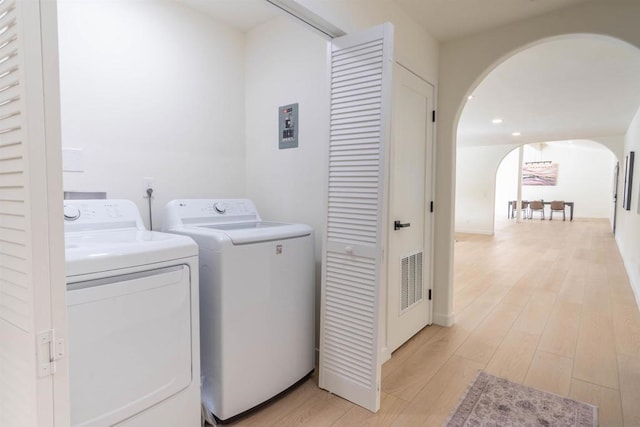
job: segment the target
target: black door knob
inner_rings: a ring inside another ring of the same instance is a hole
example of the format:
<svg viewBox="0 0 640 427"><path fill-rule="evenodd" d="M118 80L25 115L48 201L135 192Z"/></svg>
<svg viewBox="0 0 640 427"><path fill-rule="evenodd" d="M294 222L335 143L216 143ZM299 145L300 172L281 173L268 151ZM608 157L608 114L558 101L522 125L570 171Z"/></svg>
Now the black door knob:
<svg viewBox="0 0 640 427"><path fill-rule="evenodd" d="M402 228L409 227L410 227L410 223L401 223L401 221L399 220L395 220L394 223L394 230L398 230Z"/></svg>

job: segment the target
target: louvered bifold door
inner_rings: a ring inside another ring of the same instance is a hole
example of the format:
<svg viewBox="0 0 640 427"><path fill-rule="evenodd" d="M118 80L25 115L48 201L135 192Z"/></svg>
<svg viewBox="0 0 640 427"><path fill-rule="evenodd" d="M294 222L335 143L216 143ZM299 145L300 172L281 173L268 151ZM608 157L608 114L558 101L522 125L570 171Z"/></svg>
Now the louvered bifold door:
<svg viewBox="0 0 640 427"><path fill-rule="evenodd" d="M46 115L45 87L58 86L57 66L52 63L45 78L43 61L57 52L55 26L55 2L48 2L44 12L37 0L0 0L0 426L35 426L68 425L68 397L63 394L52 397L57 384L52 375L64 376L62 365L53 362L57 356L49 351L51 339L64 339L64 327L53 333L56 324L52 319L65 310L63 298L56 313L51 312L53 295L64 298L64 250L62 228L62 194L59 134L47 142L50 129L59 129L59 117ZM41 33L42 14L49 16L50 32ZM53 109L59 113L59 100L56 92L50 100ZM43 53L42 43L53 43L52 50ZM51 229L57 230L55 242L51 242ZM56 280L51 280L51 271L57 271ZM52 218L50 207L59 215ZM53 413L62 407L60 416ZM59 160L49 162L54 157Z"/></svg>
<svg viewBox="0 0 640 427"><path fill-rule="evenodd" d="M386 275L383 249L386 243L386 175L389 140L393 26L385 24L363 32L334 39L330 45L330 138L329 142L326 232L323 250L319 380L320 387L375 412L379 409L380 401L381 362L379 356L382 341L380 335L383 312L381 305L382 286Z"/></svg>

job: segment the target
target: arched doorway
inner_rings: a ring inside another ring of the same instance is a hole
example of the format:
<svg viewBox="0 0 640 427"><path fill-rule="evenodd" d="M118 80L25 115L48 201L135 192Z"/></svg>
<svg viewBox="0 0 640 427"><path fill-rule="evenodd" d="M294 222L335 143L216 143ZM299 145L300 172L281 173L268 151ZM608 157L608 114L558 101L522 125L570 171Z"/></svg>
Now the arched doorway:
<svg viewBox="0 0 640 427"><path fill-rule="evenodd" d="M495 67L471 92L462 111L457 131L456 206L455 231L493 234L494 184L493 174L503 156L515 147L525 144L535 149L526 161L540 161L542 154L549 151L549 141L588 139L605 134L619 137L608 144L613 152L621 152L624 134L638 107L640 88L633 75L640 71L640 53L635 48L609 37L580 35L543 40L514 54ZM571 199L571 194L583 193L578 187L567 189L569 181L561 179L558 184L531 195L535 198ZM584 193L581 198L583 208L593 203ZM568 151L555 155L572 157ZM587 211L582 211L585 216L594 216ZM578 144L573 144L573 152L577 151ZM576 174L565 174L565 178ZM511 197L517 199L515 192Z"/></svg>
<svg viewBox="0 0 640 427"><path fill-rule="evenodd" d="M518 190L521 195L521 200L563 200L573 202L577 208L575 213L576 219L604 219L613 224L614 216L614 186L612 181L617 165L618 159L607 147L597 142L586 140L570 140L523 145L523 163L551 162L556 172L556 181L554 185L524 185L519 189L519 173L520 168L519 149L514 149L504 157L497 167L495 179L495 214L494 218L496 231L514 221L513 211L509 216L508 204L517 198Z"/></svg>
<svg viewBox="0 0 640 427"><path fill-rule="evenodd" d="M441 49L439 115L437 160L438 164L436 192L436 246L438 250L436 254L434 313L434 322L448 326L454 323L453 300L453 256L454 210L459 209L454 202L456 173L457 128L468 97L483 79L508 58L531 47L546 41L571 37L597 36L601 34L608 34L610 39L631 47L640 45L640 30L629 32L622 31L631 22L627 15L637 12L638 6L623 4L612 7L594 4L584 8L575 8L575 13L568 13L562 17L546 16L531 21L532 25L512 25L454 42L444 44ZM616 146L612 149L619 158L629 143L622 135L603 138ZM510 150L505 148L500 157Z"/></svg>

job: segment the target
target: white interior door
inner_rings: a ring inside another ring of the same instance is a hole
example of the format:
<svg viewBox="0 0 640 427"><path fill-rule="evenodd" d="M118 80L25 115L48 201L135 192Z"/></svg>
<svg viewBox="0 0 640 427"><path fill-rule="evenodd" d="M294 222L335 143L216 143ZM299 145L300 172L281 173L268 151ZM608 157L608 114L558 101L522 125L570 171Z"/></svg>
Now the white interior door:
<svg viewBox="0 0 640 427"><path fill-rule="evenodd" d="M380 407L381 353L384 316L383 291L386 287L386 264L384 258L387 228L386 176L390 130L390 101L392 64L393 28L391 24L385 24L366 31L334 39L330 44L330 137L329 144L326 233L323 248L321 307L319 381L320 387L375 412Z"/></svg>
<svg viewBox="0 0 640 427"><path fill-rule="evenodd" d="M387 340L388 351L392 352L425 326L431 323L431 303L430 299L431 279L431 204L433 86L397 63L394 68L393 88L392 133L389 200L390 205L388 273Z"/></svg>
<svg viewBox="0 0 640 427"><path fill-rule="evenodd" d="M55 2L43 1L5 1L0 4L0 394L0 426L69 426L67 360L63 357L66 326L64 261L64 245L62 225L62 180L57 62L57 38Z"/></svg>

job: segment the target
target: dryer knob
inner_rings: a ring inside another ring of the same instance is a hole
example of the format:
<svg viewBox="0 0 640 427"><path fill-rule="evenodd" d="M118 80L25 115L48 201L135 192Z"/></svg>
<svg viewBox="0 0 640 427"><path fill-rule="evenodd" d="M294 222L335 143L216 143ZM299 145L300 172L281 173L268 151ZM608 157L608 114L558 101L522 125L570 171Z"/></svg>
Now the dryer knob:
<svg viewBox="0 0 640 427"><path fill-rule="evenodd" d="M65 204L64 209L64 217L65 221L73 221L79 218L80 217L80 213L79 209L76 208L71 206L66 206Z"/></svg>
<svg viewBox="0 0 640 427"><path fill-rule="evenodd" d="M214 206L215 211L221 214L224 214L226 211L225 207L218 203L215 203Z"/></svg>

